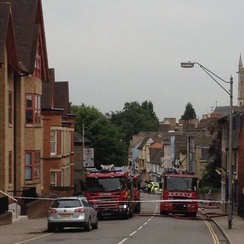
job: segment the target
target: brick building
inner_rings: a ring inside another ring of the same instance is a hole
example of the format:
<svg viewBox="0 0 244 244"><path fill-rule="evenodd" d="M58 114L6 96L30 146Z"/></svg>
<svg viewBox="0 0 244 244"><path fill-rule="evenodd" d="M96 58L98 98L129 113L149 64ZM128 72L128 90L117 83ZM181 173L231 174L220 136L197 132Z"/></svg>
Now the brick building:
<svg viewBox="0 0 244 244"><path fill-rule="evenodd" d="M0 189L6 192L12 192L16 194L26 187L36 187L37 193L41 193L42 179L42 158L42 132L41 107L42 83L48 81L48 64L41 1L35 0L31 1L19 0L5 0L0 0L1 7L0 36L0 68L1 96L0 129L1 133L0 140L1 147L0 156Z"/></svg>
<svg viewBox="0 0 244 244"><path fill-rule="evenodd" d="M42 106L43 124L43 193L45 194L56 193L60 195L72 195L74 192L74 121L75 115L70 114L69 103L69 95L68 82L55 82L55 76L54 69L50 69L49 72L50 82L43 84Z"/></svg>
<svg viewBox="0 0 244 244"><path fill-rule="evenodd" d="M74 115L71 115L69 109L69 95L68 82L55 82L54 74L54 70L49 70L41 0L0 0L0 80L1 84L0 97L1 102L0 117L0 189L5 192L16 196L22 194L23 189L33 188L39 196L44 193L49 194L53 192L65 195L69 195L73 194L74 182Z"/></svg>

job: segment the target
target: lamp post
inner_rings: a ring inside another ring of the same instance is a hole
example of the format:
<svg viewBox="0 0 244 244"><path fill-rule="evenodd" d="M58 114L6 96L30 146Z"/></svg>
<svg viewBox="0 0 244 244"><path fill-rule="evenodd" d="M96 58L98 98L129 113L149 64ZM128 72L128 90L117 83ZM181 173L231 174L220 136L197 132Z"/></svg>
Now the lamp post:
<svg viewBox="0 0 244 244"><path fill-rule="evenodd" d="M84 157L85 141L85 134L92 128L93 128L94 125L102 118L109 119L110 117L110 116L106 114L107 115L103 115L102 113L102 115L88 125L86 127L83 122L82 127L82 148L83 152L82 153L83 165L84 167L84 161L85 157Z"/></svg>
<svg viewBox="0 0 244 244"><path fill-rule="evenodd" d="M101 116L91 123L89 125L85 126L83 122L82 127L82 146L83 154L82 152L83 165L84 167L84 163L85 157L84 157L85 141L85 133L87 133L99 120L103 117L105 116L103 115L101 115ZM85 130L86 128L86 132Z"/></svg>
<svg viewBox="0 0 244 244"><path fill-rule="evenodd" d="M228 197L228 229L232 229L232 145L233 147L232 138L232 118L233 98L233 79L231 75L230 80L229 82L224 80L214 73L199 63L197 62L184 62L186 63L181 63L181 67L184 68L193 68L195 64L199 65L202 70L206 72L230 97L230 108L229 115L230 119L229 126L229 183L228 188L229 192ZM215 78L215 77L225 83L229 83L230 85L230 89L229 91L224 88Z"/></svg>

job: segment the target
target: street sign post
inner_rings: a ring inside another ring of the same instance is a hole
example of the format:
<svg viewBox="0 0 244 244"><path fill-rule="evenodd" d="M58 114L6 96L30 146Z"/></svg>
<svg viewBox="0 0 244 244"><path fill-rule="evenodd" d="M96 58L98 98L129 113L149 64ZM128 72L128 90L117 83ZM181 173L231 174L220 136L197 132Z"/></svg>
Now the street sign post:
<svg viewBox="0 0 244 244"><path fill-rule="evenodd" d="M94 167L94 148L84 148L83 151L83 157L84 155L83 162L83 166L86 167Z"/></svg>

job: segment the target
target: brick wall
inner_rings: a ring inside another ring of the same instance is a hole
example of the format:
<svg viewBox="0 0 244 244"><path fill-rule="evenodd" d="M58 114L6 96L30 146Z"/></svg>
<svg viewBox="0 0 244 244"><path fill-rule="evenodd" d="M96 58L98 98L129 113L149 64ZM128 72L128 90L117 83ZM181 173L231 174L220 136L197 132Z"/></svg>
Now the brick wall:
<svg viewBox="0 0 244 244"><path fill-rule="evenodd" d="M5 55L5 60L4 64L0 66L0 80L1 84L0 95L0 105L1 103L0 112L0 129L1 127L0 134L0 182L0 189L6 191L6 176L5 178L6 172L5 173L6 167L7 158L6 151L6 123L7 103L6 99L7 85L7 68L6 49L4 53Z"/></svg>
<svg viewBox="0 0 244 244"><path fill-rule="evenodd" d="M243 194L244 192L244 188L243 190L244 184L244 122L242 122L242 128L239 136L238 145L238 178L238 194Z"/></svg>
<svg viewBox="0 0 244 244"><path fill-rule="evenodd" d="M7 212L5 213L0 215L0 226L5 225L13 224L12 223L12 214L11 212Z"/></svg>
<svg viewBox="0 0 244 244"><path fill-rule="evenodd" d="M26 212L25 214L27 215L29 219L33 219L46 217L48 213L49 208L52 202L52 200L38 200L30 203L25 206Z"/></svg>

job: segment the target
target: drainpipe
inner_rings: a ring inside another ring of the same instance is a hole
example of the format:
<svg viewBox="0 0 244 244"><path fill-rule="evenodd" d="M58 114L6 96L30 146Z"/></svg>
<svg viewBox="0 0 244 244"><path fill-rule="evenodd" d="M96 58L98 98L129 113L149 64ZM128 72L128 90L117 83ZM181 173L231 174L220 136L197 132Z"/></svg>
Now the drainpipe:
<svg viewBox="0 0 244 244"><path fill-rule="evenodd" d="M14 126L13 124L14 141L14 151L13 156L14 160L13 164L14 172L14 196L18 195L17 194L17 151L16 140L17 136L16 133L17 135L16 120L17 122L16 113L17 109L16 108L17 100L16 102L17 90L17 77L18 76L14 75L14 90L13 103L14 107L13 116Z"/></svg>

